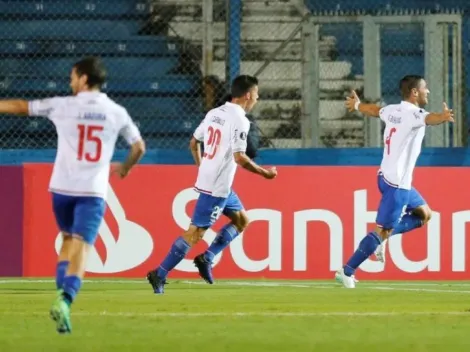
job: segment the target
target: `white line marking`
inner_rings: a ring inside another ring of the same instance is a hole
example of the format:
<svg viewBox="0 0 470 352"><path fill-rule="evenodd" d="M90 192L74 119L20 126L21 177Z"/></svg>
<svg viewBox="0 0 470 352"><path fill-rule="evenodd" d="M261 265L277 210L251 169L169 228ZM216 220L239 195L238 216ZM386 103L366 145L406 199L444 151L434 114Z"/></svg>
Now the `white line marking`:
<svg viewBox="0 0 470 352"><path fill-rule="evenodd" d="M440 289L421 288L418 283L388 283L384 286L376 286L384 284L379 282L363 282L358 284L358 288L361 289L376 290L402 291L421 292L446 293L455 293L470 294L470 290L466 290L444 289L451 287L468 286L464 284L443 283L441 284L437 283L435 284L423 283L424 288L432 285L444 288ZM264 281L257 282L235 281L221 281L219 285L224 286L259 287L275 287L298 288L330 289L337 287L342 288L338 283L331 282L311 282L307 281L289 282ZM144 280L83 280L88 284L149 284ZM0 284L14 284L19 283L23 284L34 283L55 283L55 280L47 279L36 279L28 280L22 279L16 280L0 280ZM203 285L207 285L205 282L197 281L175 280L174 284Z"/></svg>
<svg viewBox="0 0 470 352"><path fill-rule="evenodd" d="M225 279L217 282L221 285L227 285L266 286L276 286L283 285L287 286L291 285L314 286L337 286L338 284L334 282L329 282L325 280L320 280L310 281L306 280L290 281L256 281L256 279L253 281L230 281ZM458 281L452 282L425 282L416 281L414 282L386 282L386 285L391 287L410 286L416 286L420 287L431 286L460 287L470 287L470 283ZM91 284L148 284L145 278L141 280L129 279L86 279L82 281ZM11 284L18 283L22 284L35 283L55 283L55 279L0 279L0 284ZM177 279L170 279L170 283L199 284L207 284L198 279L191 280ZM384 284L384 282L378 281L360 281L359 285L363 286L368 285L377 285Z"/></svg>
<svg viewBox="0 0 470 352"><path fill-rule="evenodd" d="M72 316L98 316L121 317L209 317L294 317L314 317L355 316L359 317L382 316L466 316L470 316L469 312L450 311L410 312L322 312L193 312L131 312L111 312L104 311L100 312L75 312ZM47 312L0 312L0 316L4 315L25 315L29 316L36 315L42 316L47 315Z"/></svg>
<svg viewBox="0 0 470 352"><path fill-rule="evenodd" d="M336 283L313 283L301 285L276 282L228 282L224 285L237 286L279 287L311 288L320 289L330 289L335 287L342 288L340 284ZM370 286L367 285L363 288L370 290L380 290L403 291L433 292L444 293L459 293L470 294L470 290L435 289L420 288L412 287L414 288L398 287ZM198 282L184 281L181 283L200 285L208 285L203 282ZM360 288L360 283L358 283L358 287Z"/></svg>

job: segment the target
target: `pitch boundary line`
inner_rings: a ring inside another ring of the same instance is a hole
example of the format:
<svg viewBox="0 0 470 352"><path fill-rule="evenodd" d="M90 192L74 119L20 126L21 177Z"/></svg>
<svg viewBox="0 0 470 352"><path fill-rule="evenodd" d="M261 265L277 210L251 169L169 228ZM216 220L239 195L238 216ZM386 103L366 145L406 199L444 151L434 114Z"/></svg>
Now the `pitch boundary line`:
<svg viewBox="0 0 470 352"><path fill-rule="evenodd" d="M274 287L297 288L331 289L335 287L341 288L338 283L318 282L303 282L299 283L287 282L262 282L230 281L223 281L220 285L229 286L254 287ZM424 285L420 287L417 283L411 284L407 287L406 283L402 283L399 285L395 285L392 283L383 284L379 283L358 283L358 288L370 290L393 291L427 292L438 293L455 293L470 294L470 290L439 289L423 288L424 287L428 287L431 285ZM85 283L90 284L101 284L105 283L126 284L149 284L144 280L84 280ZM31 283L55 283L55 281L50 279L26 280L21 279L19 280L0 280L0 284ZM200 281L190 281L182 280L177 282L180 283L190 285L208 285L204 282ZM435 284L435 286L453 286L455 287L464 285L455 285L443 283L444 284Z"/></svg>
<svg viewBox="0 0 470 352"><path fill-rule="evenodd" d="M221 285L251 285L276 286L283 285L288 286L292 285L315 286L336 286L338 283L330 282L323 280L309 281L305 280L289 281L255 281L238 281L240 280L230 281L225 279L217 282ZM420 287L433 286L443 286L466 287L470 287L470 283L460 282L422 282L386 282L386 286L416 286ZM148 284L145 279L140 280L132 279L86 279L82 282L90 284ZM55 283L54 279L8 279L0 279L0 284L12 284L17 283L21 284L36 283ZM170 281L175 283L194 284L206 284L198 279L191 280L185 279L175 279ZM384 284L380 281L360 281L359 285L363 286L368 285L379 285Z"/></svg>
<svg viewBox="0 0 470 352"><path fill-rule="evenodd" d="M470 312L448 311L434 311L412 312L324 312L111 312L103 311L101 312L75 312L72 316L97 316L120 317L182 317L186 318L193 317L334 317L336 316L341 317L348 316L352 317L395 316L462 316L466 315L470 317ZM0 315L47 315L47 312L0 312Z"/></svg>

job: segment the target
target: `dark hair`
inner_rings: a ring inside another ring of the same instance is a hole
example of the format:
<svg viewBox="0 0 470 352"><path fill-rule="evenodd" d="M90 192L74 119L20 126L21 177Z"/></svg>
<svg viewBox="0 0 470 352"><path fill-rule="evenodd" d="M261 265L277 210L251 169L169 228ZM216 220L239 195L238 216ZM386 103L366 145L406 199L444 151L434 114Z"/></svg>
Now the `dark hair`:
<svg viewBox="0 0 470 352"><path fill-rule="evenodd" d="M399 88L403 99L407 99L410 96L412 89L418 89L419 87L420 82L424 79L422 76L418 75L407 75L401 79L400 82L400 86Z"/></svg>
<svg viewBox="0 0 470 352"><path fill-rule="evenodd" d="M247 75L240 75L235 78L232 83L231 88L231 94L232 98L238 98L242 97L250 91L254 86L258 85L258 79L255 77Z"/></svg>
<svg viewBox="0 0 470 352"><path fill-rule="evenodd" d="M80 77L86 74L87 78L87 83L90 88L101 88L105 82L106 78L106 70L102 62L99 58L95 57L87 57L74 64L73 68L74 67L78 76Z"/></svg>

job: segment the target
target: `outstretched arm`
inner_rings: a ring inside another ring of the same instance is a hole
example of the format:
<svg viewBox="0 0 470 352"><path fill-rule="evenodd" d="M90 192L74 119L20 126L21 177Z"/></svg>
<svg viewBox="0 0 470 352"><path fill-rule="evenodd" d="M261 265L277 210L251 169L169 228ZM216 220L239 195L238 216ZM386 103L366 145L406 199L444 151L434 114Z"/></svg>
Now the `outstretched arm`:
<svg viewBox="0 0 470 352"><path fill-rule="evenodd" d="M25 115L29 115L29 102L25 100L0 100L0 114L4 114Z"/></svg>
<svg viewBox="0 0 470 352"><path fill-rule="evenodd" d="M454 122L454 115L452 110L448 108L445 102L443 104L443 111L440 113L429 113L425 118L425 124L428 125L438 125L445 122Z"/></svg>
<svg viewBox="0 0 470 352"><path fill-rule="evenodd" d="M373 104L361 103L359 98L354 90L352 90L351 95L352 96L347 97L346 100L345 105L348 110L348 111L352 112L354 111L358 111L370 117L379 117L379 112L381 108L381 107L375 104Z"/></svg>

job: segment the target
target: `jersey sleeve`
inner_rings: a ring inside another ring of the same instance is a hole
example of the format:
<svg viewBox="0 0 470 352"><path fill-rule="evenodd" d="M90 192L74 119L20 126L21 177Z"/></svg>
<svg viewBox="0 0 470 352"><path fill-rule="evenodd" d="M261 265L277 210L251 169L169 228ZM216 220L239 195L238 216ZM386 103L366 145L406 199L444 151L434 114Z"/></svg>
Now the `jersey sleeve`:
<svg viewBox="0 0 470 352"><path fill-rule="evenodd" d="M204 140L204 134L205 118L199 125L196 129L193 134L193 137L200 142L203 142Z"/></svg>
<svg viewBox="0 0 470 352"><path fill-rule="evenodd" d="M417 110L413 112L413 116L412 121L413 119L413 127L417 128L426 126L426 118L428 114L430 113L423 109L415 109Z"/></svg>
<svg viewBox="0 0 470 352"><path fill-rule="evenodd" d="M243 119L239 118L236 122L233 127L231 142L231 145L233 153L240 152L246 152L247 146L247 139L250 126L248 119Z"/></svg>
<svg viewBox="0 0 470 352"><path fill-rule="evenodd" d="M379 118L383 121L385 122L385 120L387 113L387 107L382 107L379 111Z"/></svg>
<svg viewBox="0 0 470 352"><path fill-rule="evenodd" d="M125 121L125 122L123 126L120 131L120 135L124 138L129 145L131 145L137 142L142 139L140 132L138 128L132 119L124 109Z"/></svg>
<svg viewBox="0 0 470 352"><path fill-rule="evenodd" d="M29 101L28 106L28 112L29 116L41 116L49 118L51 120L55 120L53 112L63 104L65 98L61 97L55 97L53 98L42 99Z"/></svg>

